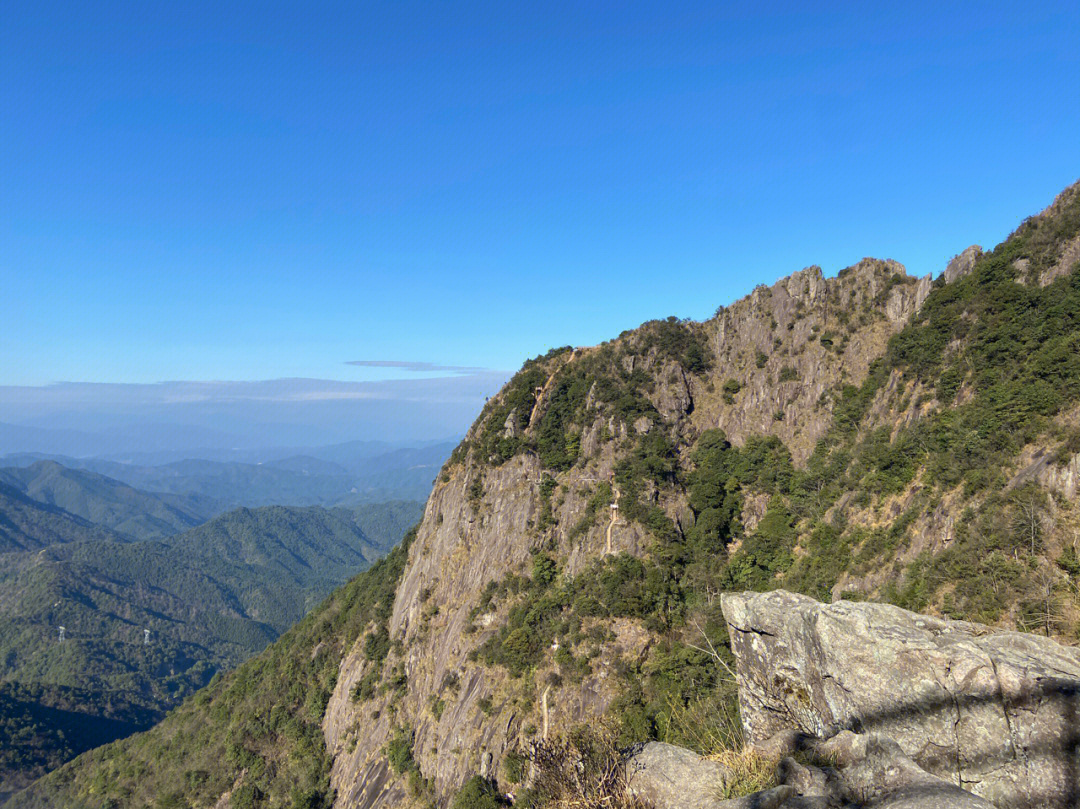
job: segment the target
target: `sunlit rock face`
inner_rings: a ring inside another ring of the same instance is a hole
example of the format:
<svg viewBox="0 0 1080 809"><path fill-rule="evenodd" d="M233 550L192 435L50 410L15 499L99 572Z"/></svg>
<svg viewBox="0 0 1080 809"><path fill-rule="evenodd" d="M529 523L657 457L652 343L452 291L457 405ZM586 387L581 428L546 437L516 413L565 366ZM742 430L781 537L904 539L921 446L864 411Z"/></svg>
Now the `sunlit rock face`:
<svg viewBox="0 0 1080 809"><path fill-rule="evenodd" d="M927 617L888 605L842 601L827 605L783 590L766 593L726 594L721 598L737 661L741 713L748 741L762 743L788 728L826 739L845 729L888 736L923 769L990 800L997 807L1075 807L1080 788L1080 651L1037 635L994 630L978 624Z"/></svg>

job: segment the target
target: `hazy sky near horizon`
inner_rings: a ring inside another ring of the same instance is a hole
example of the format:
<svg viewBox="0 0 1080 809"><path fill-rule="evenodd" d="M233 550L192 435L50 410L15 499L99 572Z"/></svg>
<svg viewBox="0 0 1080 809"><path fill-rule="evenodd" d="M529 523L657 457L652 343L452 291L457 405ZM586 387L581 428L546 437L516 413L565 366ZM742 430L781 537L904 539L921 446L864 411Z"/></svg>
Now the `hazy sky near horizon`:
<svg viewBox="0 0 1080 809"><path fill-rule="evenodd" d="M830 275L867 255L894 258L916 273L939 272L948 258L974 241L989 247L1080 175L1080 5L1072 3L317 3L65 3L8 1L0 31L0 323L0 385L319 378L346 382L504 371L555 345L594 344L653 317L703 317L762 283L816 262Z"/></svg>

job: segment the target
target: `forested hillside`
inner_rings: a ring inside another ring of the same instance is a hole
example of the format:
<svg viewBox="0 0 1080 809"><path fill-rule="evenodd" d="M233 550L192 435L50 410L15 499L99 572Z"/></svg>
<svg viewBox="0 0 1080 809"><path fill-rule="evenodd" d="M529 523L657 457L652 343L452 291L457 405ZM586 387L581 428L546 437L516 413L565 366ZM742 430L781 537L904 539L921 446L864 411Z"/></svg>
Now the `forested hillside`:
<svg viewBox="0 0 1080 809"><path fill-rule="evenodd" d="M0 683L5 687L0 713L5 753L0 789L17 785L89 747L150 725L187 695L206 684L216 671L233 668L285 631L336 586L383 555L421 514L419 504L402 502L346 509L268 507L233 511L188 532L157 541L85 541L54 544L32 553L7 553L0 575ZM71 731L71 723L82 724L78 734Z"/></svg>
<svg viewBox="0 0 1080 809"><path fill-rule="evenodd" d="M36 501L56 507L96 525L107 528L135 539L154 539L178 533L200 524L217 513L216 501L206 498L151 493L135 489L116 480L89 471L72 469L52 461L40 461L28 467L15 467L0 469L0 481L15 488Z"/></svg>
<svg viewBox="0 0 1080 809"><path fill-rule="evenodd" d="M11 552L32 551L63 542L88 542L123 539L118 534L84 520L57 507L38 502L12 486L0 481L0 554Z"/></svg>
<svg viewBox="0 0 1080 809"><path fill-rule="evenodd" d="M521 806L551 806L556 792L524 789L525 752L536 738L568 739L581 723L609 727L617 745L657 738L705 751L739 744L721 592L788 588L826 600L875 600L1075 641L1080 631L1080 570L1076 497L1080 481L1080 183L990 251L967 249L937 278L912 279L897 262L865 259L830 279L813 267L752 293L704 322L655 320L599 346L558 349L529 362L486 407L441 472L414 537L345 588L259 656L194 696L153 730L80 757L13 798L10 807L330 807L462 806L513 788Z"/></svg>
<svg viewBox="0 0 1080 809"><path fill-rule="evenodd" d="M325 806L329 785L329 760L319 724L344 655L368 627L385 623L413 535L409 535L383 559L334 593L267 650L229 674L217 678L170 714L165 722L149 732L84 754L95 773L84 783L81 774L90 767L63 768L52 776L42 792L22 793L16 804L42 805L99 806L104 804L184 806L193 801L211 803L223 792L235 795L235 805L254 805L272 798L275 804L308 807ZM269 794L254 784L237 782L237 774L250 768L272 790ZM56 794L73 786L79 794Z"/></svg>

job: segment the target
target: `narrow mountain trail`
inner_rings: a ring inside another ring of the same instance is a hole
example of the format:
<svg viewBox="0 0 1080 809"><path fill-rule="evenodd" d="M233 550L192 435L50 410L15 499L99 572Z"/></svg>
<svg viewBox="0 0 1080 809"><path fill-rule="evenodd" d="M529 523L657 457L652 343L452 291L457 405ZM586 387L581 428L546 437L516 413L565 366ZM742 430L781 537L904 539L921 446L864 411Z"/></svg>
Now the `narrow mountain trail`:
<svg viewBox="0 0 1080 809"><path fill-rule="evenodd" d="M612 541L612 532L613 528L618 521L618 502L620 498L620 494L618 488L613 483L613 498L610 509L611 513L611 518L606 530L606 547L605 554L610 556L613 552Z"/></svg>
<svg viewBox="0 0 1080 809"><path fill-rule="evenodd" d="M548 740L549 726L549 719L548 696L551 689L549 684L542 693L542 737L544 740Z"/></svg>

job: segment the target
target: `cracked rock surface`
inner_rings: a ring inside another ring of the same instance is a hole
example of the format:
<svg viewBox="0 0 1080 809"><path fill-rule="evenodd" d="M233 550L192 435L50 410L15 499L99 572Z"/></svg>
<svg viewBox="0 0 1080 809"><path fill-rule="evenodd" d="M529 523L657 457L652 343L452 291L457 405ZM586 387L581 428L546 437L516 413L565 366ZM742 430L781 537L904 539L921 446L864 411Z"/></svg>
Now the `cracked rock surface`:
<svg viewBox="0 0 1080 809"><path fill-rule="evenodd" d="M984 798L998 807L1063 807L1080 805L1080 651L1034 635L997 631L977 624L926 617L889 605L849 602L822 604L804 596L778 591L724 594L723 607L736 657L740 705L747 741L758 745L784 731L796 730L822 740L847 730L890 737L920 769Z"/></svg>
<svg viewBox="0 0 1080 809"><path fill-rule="evenodd" d="M838 784L834 785L824 778L823 790L806 790L807 795L827 798L832 806L855 806L870 809L994 809L992 804L955 784L927 772L906 755L894 740L880 734L855 734L849 731L843 731L831 739L817 746L817 754L833 762L838 776Z"/></svg>

